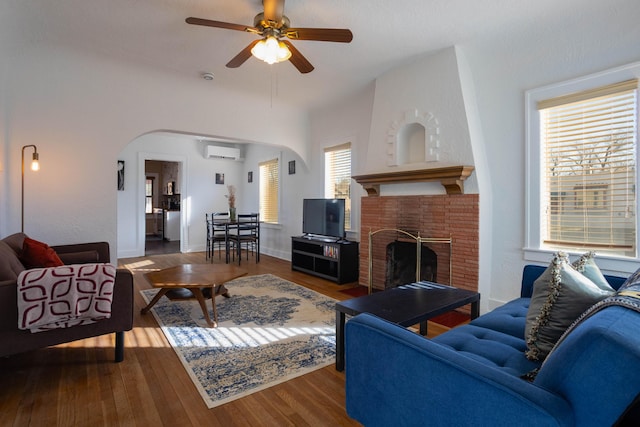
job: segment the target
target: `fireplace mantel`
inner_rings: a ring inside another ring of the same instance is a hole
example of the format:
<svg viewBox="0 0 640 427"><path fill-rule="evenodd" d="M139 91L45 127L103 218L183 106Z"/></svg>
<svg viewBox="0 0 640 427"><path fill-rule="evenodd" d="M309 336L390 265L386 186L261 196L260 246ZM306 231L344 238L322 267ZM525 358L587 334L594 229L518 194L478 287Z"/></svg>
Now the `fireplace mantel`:
<svg viewBox="0 0 640 427"><path fill-rule="evenodd" d="M380 196L380 185L387 184L392 184L439 181L444 187L448 195L457 194L464 194L464 187L463 183L466 178L470 176L474 169L474 166L452 166L448 167L403 171L353 176L352 178L362 185L367 192L369 196Z"/></svg>

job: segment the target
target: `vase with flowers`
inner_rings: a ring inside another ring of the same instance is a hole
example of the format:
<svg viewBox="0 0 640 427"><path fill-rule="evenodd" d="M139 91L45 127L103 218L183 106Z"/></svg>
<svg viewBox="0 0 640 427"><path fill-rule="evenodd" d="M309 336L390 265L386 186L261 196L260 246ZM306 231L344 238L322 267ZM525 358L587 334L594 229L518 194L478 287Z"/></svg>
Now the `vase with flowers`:
<svg viewBox="0 0 640 427"><path fill-rule="evenodd" d="M229 208L229 215L230 221L235 221L236 219L236 210L235 203L236 197L235 190L236 192L235 186L231 185L227 185L228 191L228 195L224 196L228 198Z"/></svg>

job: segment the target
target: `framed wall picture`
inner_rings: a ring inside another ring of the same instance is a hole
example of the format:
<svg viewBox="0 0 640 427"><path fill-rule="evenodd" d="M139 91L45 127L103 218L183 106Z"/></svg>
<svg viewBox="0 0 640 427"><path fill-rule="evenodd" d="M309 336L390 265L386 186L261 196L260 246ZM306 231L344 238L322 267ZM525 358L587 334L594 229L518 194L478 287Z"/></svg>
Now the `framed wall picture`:
<svg viewBox="0 0 640 427"><path fill-rule="evenodd" d="M295 174L295 160L293 160L288 162L288 173L291 174Z"/></svg>
<svg viewBox="0 0 640 427"><path fill-rule="evenodd" d="M248 174L248 183L252 183L253 181L253 171L249 171Z"/></svg>
<svg viewBox="0 0 640 427"><path fill-rule="evenodd" d="M125 166L125 162L122 160L118 160L117 163L117 190L120 191L124 191L124 180Z"/></svg>
<svg viewBox="0 0 640 427"><path fill-rule="evenodd" d="M224 174L220 173L216 173L215 176L215 183L218 184L224 184Z"/></svg>

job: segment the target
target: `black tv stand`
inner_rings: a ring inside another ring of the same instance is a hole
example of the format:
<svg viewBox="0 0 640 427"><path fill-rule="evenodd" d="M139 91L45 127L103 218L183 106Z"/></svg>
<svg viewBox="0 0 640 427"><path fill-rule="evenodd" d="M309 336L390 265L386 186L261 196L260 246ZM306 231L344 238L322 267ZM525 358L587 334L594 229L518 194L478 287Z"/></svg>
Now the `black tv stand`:
<svg viewBox="0 0 640 427"><path fill-rule="evenodd" d="M292 269L334 281L340 284L357 281L359 274L359 243L340 239L312 235L292 236Z"/></svg>

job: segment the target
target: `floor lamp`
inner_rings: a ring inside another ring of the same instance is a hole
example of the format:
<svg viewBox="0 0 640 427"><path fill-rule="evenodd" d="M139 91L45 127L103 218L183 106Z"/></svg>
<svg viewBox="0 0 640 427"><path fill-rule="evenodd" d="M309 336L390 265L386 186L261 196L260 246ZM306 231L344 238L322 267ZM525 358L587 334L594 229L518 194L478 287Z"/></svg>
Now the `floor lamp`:
<svg viewBox="0 0 640 427"><path fill-rule="evenodd" d="M25 167L24 154L26 148L33 148L34 152L33 151L32 157L31 170L35 171L39 171L39 157L36 145L26 145L22 147L22 166L21 173L22 177L21 196L21 231L24 232L24 185Z"/></svg>

